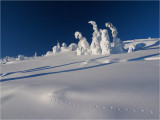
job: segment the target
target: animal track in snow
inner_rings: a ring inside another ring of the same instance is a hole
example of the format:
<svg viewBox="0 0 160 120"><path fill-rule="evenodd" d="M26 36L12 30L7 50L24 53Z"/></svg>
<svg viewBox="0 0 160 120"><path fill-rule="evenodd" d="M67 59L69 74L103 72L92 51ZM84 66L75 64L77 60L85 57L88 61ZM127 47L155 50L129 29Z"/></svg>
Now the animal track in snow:
<svg viewBox="0 0 160 120"><path fill-rule="evenodd" d="M146 111L143 109L139 109L139 112L137 107L137 109L132 109L126 108L116 107L104 105L100 106L98 105L92 105L80 104L72 103L71 101L61 100L57 97L54 97L55 100L51 102L53 102L65 104L72 106L74 106L78 108L81 108L88 109L86 108L91 109L102 110L109 111L113 111L122 112L120 111L127 112L140 113L149 112L152 116L153 112L154 111ZM60 101L62 102L59 102Z"/></svg>
<svg viewBox="0 0 160 120"><path fill-rule="evenodd" d="M136 113L138 112L143 113L147 113L147 112L151 114L152 115L155 113L152 110L148 111L147 111L143 109L138 108L136 109L123 108L119 107L115 107L107 105L100 105L102 106L96 105L90 105L84 104L74 103L70 101L65 100L63 97L55 97L57 96L53 95L53 91L52 94L46 94L43 89L41 89L38 91L32 91L28 89L26 89L22 87L19 87L15 88L14 86L15 90L16 88L18 92L22 92L21 96L22 94L23 96L25 92L26 93L25 96L26 94L31 95L37 95L35 94L42 96L48 97L48 99L51 103L64 104L71 106L73 106L77 108L87 109L98 110L113 111L122 112L120 111L127 112L132 112ZM1 87L12 88L13 88L13 86L11 87L7 86L9 85L5 85Z"/></svg>

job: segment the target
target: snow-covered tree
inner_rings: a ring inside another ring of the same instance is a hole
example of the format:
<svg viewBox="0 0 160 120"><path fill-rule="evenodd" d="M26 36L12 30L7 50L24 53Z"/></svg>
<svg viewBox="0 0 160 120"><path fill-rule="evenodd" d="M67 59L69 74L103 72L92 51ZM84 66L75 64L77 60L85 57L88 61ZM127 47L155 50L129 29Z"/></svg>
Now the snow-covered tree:
<svg viewBox="0 0 160 120"><path fill-rule="evenodd" d="M53 52L53 54L55 54L61 51L60 43L58 42L57 41L57 46L55 46L52 48Z"/></svg>
<svg viewBox="0 0 160 120"><path fill-rule="evenodd" d="M9 62L8 57L7 55L6 57L4 57L2 61L3 61L4 64L8 62Z"/></svg>
<svg viewBox="0 0 160 120"><path fill-rule="evenodd" d="M62 52L67 52L68 51L67 44L66 43L62 43L61 52L64 53Z"/></svg>
<svg viewBox="0 0 160 120"><path fill-rule="evenodd" d="M135 45L130 45L128 49L128 53L130 53L134 51L135 49Z"/></svg>
<svg viewBox="0 0 160 120"><path fill-rule="evenodd" d="M104 30L100 29L101 35L101 39L100 44L102 51L102 55L110 55L111 51L111 45L110 44L108 30L104 29L102 29Z"/></svg>
<svg viewBox="0 0 160 120"><path fill-rule="evenodd" d="M53 54L55 54L59 52L59 50L57 46L55 46L51 49L53 50Z"/></svg>
<svg viewBox="0 0 160 120"><path fill-rule="evenodd" d="M71 43L68 48L70 51L75 51L78 47L79 46L75 43Z"/></svg>
<svg viewBox="0 0 160 120"><path fill-rule="evenodd" d="M122 41L118 38L117 39L117 34L118 34L117 30L113 25L112 23L108 22L104 25L107 27L109 27L112 32L113 42L113 52L116 53L123 53L124 51L123 45L124 46Z"/></svg>
<svg viewBox="0 0 160 120"><path fill-rule="evenodd" d="M58 41L57 44L58 51L59 53L61 49L60 44Z"/></svg>
<svg viewBox="0 0 160 120"><path fill-rule="evenodd" d="M49 51L44 55L47 56L53 55L53 52Z"/></svg>
<svg viewBox="0 0 160 120"><path fill-rule="evenodd" d="M114 53L120 54L118 53L124 53L124 51L125 51L123 47L124 45L122 41L121 42L120 38L116 38L116 40L114 42L114 48L113 49Z"/></svg>
<svg viewBox="0 0 160 120"><path fill-rule="evenodd" d="M37 58L37 52L35 52L34 57L35 58Z"/></svg>
<svg viewBox="0 0 160 120"><path fill-rule="evenodd" d="M62 47L66 49L67 48L67 44L66 43L62 43Z"/></svg>
<svg viewBox="0 0 160 120"><path fill-rule="evenodd" d="M20 61L20 60L24 60L24 56L22 55L18 55L18 56L17 60Z"/></svg>
<svg viewBox="0 0 160 120"><path fill-rule="evenodd" d="M116 38L118 33L116 28L114 27L112 23L108 22L104 25L107 27L109 27L112 32L112 37L115 38ZM113 38L113 40L114 40L114 39Z"/></svg>
<svg viewBox="0 0 160 120"><path fill-rule="evenodd" d="M100 46L100 42L101 38L100 32L97 27L97 25L95 21L89 21L88 23L92 24L93 25L93 29L94 31L92 35L92 42L90 48L90 50L91 54L96 55L100 55L102 51Z"/></svg>
<svg viewBox="0 0 160 120"><path fill-rule="evenodd" d="M89 43L88 43L86 38L81 35L83 34L77 31L76 33L75 31L75 38L78 39L79 39L77 51L77 55L88 55L89 53Z"/></svg>

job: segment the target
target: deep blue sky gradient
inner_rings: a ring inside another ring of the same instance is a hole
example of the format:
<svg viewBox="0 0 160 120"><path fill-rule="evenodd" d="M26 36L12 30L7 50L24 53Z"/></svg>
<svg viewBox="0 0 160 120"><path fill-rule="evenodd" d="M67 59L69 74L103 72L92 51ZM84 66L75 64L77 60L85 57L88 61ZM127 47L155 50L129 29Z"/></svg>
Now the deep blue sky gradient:
<svg viewBox="0 0 160 120"><path fill-rule="evenodd" d="M18 54L22 54L26 56L32 56L36 51L40 55L44 54L48 51L53 49L51 48L57 43L57 39L60 43L65 42L69 45L71 43L79 43L74 37L74 32L78 31L82 32L83 36L87 38L88 42L91 43L92 34L93 30L91 25L87 22L91 20L96 21L99 29L102 28L102 29L106 28L105 25L106 22L112 22L116 27L118 31L118 36L122 40L128 40L135 39L152 37L153 38L159 38L159 2L152 1L148 2L141 1L123 2L114 1L94 2L59 2L51 1L45 2L41 1L33 2L16 1L12 2L3 1L1 4L1 45L1 53L2 51L1 57L8 56L17 56Z"/></svg>

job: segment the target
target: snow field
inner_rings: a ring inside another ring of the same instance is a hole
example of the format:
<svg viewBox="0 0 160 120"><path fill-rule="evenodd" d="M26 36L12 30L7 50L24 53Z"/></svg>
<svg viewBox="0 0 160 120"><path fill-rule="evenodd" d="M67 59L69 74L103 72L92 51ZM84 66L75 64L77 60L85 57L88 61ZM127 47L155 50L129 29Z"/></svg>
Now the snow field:
<svg viewBox="0 0 160 120"><path fill-rule="evenodd" d="M126 50L130 45L143 43L143 45L139 46L137 50L131 53L104 55L91 55L77 56L74 51L66 53L59 53L54 55L39 57L36 59L17 61L10 64L2 64L1 79L1 119L86 119L84 118L91 119L159 119L159 54L159 40L155 39L148 40L124 41Z"/></svg>

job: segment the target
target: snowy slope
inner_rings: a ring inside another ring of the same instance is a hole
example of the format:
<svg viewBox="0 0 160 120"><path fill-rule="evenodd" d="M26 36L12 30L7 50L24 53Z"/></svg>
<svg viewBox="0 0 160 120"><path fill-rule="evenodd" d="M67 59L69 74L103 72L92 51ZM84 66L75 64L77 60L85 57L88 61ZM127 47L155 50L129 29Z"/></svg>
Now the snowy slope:
<svg viewBox="0 0 160 120"><path fill-rule="evenodd" d="M159 47L160 39L140 39L132 41L134 40L125 41L125 48L127 49L131 44L136 46L134 53L113 54L109 56L95 55L91 55L79 56L75 55L75 52L61 53L50 56L38 57L37 59L25 60L8 64L1 64L1 119L54 119L58 118L65 119L82 119L87 118L91 119L95 118L100 119L133 119L131 118L140 119L159 119L159 54L160 56Z"/></svg>

